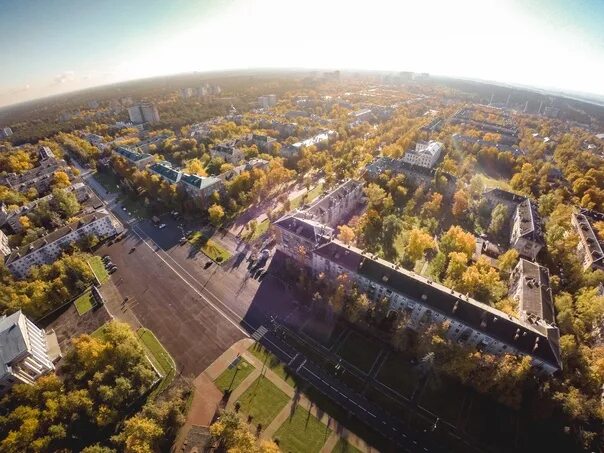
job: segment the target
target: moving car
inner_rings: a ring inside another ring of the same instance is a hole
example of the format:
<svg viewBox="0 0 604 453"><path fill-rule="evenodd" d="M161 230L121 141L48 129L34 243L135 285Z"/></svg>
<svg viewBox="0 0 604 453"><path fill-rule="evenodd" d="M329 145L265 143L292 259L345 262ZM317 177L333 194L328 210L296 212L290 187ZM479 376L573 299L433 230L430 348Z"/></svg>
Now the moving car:
<svg viewBox="0 0 604 453"><path fill-rule="evenodd" d="M162 224L164 223L160 224L158 228L161 229L165 228L166 226L166 224Z"/></svg>

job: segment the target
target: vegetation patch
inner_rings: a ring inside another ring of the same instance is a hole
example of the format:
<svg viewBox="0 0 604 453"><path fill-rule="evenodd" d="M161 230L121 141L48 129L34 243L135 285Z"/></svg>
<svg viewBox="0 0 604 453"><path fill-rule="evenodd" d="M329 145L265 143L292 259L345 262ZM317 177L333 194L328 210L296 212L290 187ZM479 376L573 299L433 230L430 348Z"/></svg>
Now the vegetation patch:
<svg viewBox="0 0 604 453"><path fill-rule="evenodd" d="M105 283L109 279L109 275L103 263L101 258L97 256L92 256L88 261L96 277L101 284Z"/></svg>
<svg viewBox="0 0 604 453"><path fill-rule="evenodd" d="M153 396L161 393L172 381L175 375L175 365L174 361L168 352L150 329L143 328L137 329L137 335L141 343L148 354L149 359L162 375L162 381L156 388L153 393Z"/></svg>
<svg viewBox="0 0 604 453"><path fill-rule="evenodd" d="M279 438L279 445L281 450L294 453L306 453L319 452L322 448L331 433L331 429L329 428L306 410L297 405L294 412L280 427L276 433L275 438Z"/></svg>
<svg viewBox="0 0 604 453"><path fill-rule="evenodd" d="M77 298L74 303L78 312L80 316L91 310L93 307L93 301L91 291L87 290L87 291Z"/></svg>
<svg viewBox="0 0 604 453"><path fill-rule="evenodd" d="M244 359L240 357L232 362L228 368L222 372L220 376L214 381L215 385L223 392L235 390L240 385L242 381L250 375L254 369L252 365Z"/></svg>
<svg viewBox="0 0 604 453"><path fill-rule="evenodd" d="M293 387L295 387L296 383L292 375L283 363L279 359L279 358L270 352L268 350L258 343L254 343L249 349L250 352L267 367L280 377L286 382Z"/></svg>
<svg viewBox="0 0 604 453"><path fill-rule="evenodd" d="M102 185L105 190L110 193L115 193L119 190L118 188L119 184L119 180L113 173L106 171L101 172L96 172L93 177L98 183Z"/></svg>
<svg viewBox="0 0 604 453"><path fill-rule="evenodd" d="M228 250L227 250L215 241L209 238L200 231L195 231L189 236L188 241L196 248L200 250L209 258L218 264L222 263L229 259L231 255Z"/></svg>
<svg viewBox="0 0 604 453"><path fill-rule="evenodd" d="M289 401L289 397L264 376L259 376L244 393L239 400L240 406L240 410L247 415L252 417L252 423L259 424L266 428L270 423Z"/></svg>
<svg viewBox="0 0 604 453"><path fill-rule="evenodd" d="M398 354L391 354L383 363L376 377L377 380L399 393L405 396L410 397L417 386L419 381L419 376L407 359Z"/></svg>

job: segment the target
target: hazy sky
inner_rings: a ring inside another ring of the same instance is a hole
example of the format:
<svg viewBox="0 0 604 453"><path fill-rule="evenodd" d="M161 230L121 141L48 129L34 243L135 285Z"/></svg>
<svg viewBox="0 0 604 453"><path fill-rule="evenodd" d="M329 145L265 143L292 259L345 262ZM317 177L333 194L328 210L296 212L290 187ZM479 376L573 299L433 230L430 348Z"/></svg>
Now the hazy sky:
<svg viewBox="0 0 604 453"><path fill-rule="evenodd" d="M221 0L0 0L0 106L91 86L156 75L221 69L297 67L345 69L409 70L587 92L604 95L604 0L419 0L415 1L397 0Z"/></svg>

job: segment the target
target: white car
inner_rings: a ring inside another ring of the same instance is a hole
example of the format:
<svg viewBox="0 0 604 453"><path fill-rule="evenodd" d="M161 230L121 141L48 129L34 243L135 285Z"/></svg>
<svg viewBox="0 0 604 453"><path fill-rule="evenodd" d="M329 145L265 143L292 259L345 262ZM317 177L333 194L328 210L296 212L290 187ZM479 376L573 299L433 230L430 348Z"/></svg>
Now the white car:
<svg viewBox="0 0 604 453"><path fill-rule="evenodd" d="M166 224L160 224L159 227L159 229L162 229L166 227Z"/></svg>

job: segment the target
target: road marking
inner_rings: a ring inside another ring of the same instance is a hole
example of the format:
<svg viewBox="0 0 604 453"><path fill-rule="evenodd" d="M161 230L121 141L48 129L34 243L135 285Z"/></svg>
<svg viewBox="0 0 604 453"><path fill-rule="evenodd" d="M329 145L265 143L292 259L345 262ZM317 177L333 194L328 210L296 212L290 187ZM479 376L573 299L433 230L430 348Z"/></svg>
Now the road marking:
<svg viewBox="0 0 604 453"><path fill-rule="evenodd" d="M252 334L252 338L257 341L259 341L268 331L268 329L263 325L262 325Z"/></svg>
<svg viewBox="0 0 604 453"><path fill-rule="evenodd" d="M197 294L207 302L211 306L223 317L230 323L234 326L247 337L250 335L239 325L230 318L219 308L211 302L210 302L208 298L199 291L188 281L171 266L160 254L156 252L136 230L136 225L132 230L147 247L154 253L185 283Z"/></svg>

